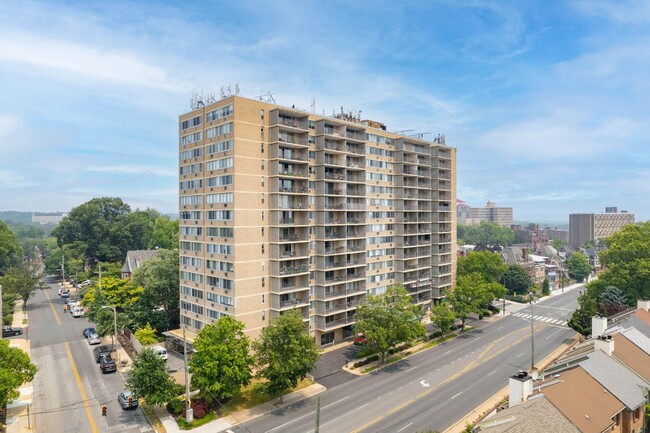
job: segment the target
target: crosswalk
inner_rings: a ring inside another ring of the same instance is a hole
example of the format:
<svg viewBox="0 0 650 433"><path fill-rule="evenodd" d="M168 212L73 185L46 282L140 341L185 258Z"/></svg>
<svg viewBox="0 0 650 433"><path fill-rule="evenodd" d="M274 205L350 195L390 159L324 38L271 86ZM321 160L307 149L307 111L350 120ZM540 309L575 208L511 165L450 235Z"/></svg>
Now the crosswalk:
<svg viewBox="0 0 650 433"><path fill-rule="evenodd" d="M541 316L536 315L533 319L537 322L541 322L559 326L567 326L567 322L559 319L552 318ZM528 320L531 320L531 315L526 313L518 312L511 315Z"/></svg>

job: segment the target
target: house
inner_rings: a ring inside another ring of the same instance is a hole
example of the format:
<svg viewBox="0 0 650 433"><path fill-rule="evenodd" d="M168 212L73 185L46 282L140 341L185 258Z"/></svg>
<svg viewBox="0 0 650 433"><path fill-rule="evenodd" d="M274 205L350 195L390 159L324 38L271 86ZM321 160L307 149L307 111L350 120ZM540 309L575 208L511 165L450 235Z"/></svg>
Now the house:
<svg viewBox="0 0 650 433"><path fill-rule="evenodd" d="M545 265L545 258L538 256L534 256L530 255L527 247L523 246L512 246L503 248L500 254L504 260L508 265L519 265L525 270L530 277L532 282L536 284L541 284L546 276Z"/></svg>
<svg viewBox="0 0 650 433"><path fill-rule="evenodd" d="M158 250L138 250L128 251L126 258L120 272L121 272L121 279L131 279L136 270L140 268L143 263L151 258L157 254Z"/></svg>
<svg viewBox="0 0 650 433"><path fill-rule="evenodd" d="M647 334L650 330L650 301L640 300L636 309L616 316L614 326L608 326L608 318L594 317L592 321L593 335L591 339L578 345L555 362L539 377L522 372L511 377L509 383L510 396L509 407L492 415L476 425L475 431L495 433L524 433L577 431L583 433L650 433L650 425L644 423L644 409L650 400L650 338ZM637 324L642 330L625 325ZM567 420L575 429L566 427Z"/></svg>

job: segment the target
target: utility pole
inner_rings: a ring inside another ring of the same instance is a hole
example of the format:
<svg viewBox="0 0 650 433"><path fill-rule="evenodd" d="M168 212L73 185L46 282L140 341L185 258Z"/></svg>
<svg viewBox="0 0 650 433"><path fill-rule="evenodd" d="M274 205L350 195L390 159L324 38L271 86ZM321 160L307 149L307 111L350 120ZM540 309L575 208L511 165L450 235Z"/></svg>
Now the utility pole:
<svg viewBox="0 0 650 433"><path fill-rule="evenodd" d="M64 255L62 254L61 268L62 276L62 284L65 289L65 276L64 259Z"/></svg>
<svg viewBox="0 0 650 433"><path fill-rule="evenodd" d="M533 307L534 293L530 291L530 297L531 297L530 301L531 315L531 371L534 370L535 366L534 349L535 351L534 344L534 311Z"/></svg>
<svg viewBox="0 0 650 433"><path fill-rule="evenodd" d="M193 410L191 406L190 391L189 373L188 369L187 352L186 326L186 325L184 325L183 328L184 355L185 382L186 394L186 416L185 418L188 423L192 422L193 418Z"/></svg>

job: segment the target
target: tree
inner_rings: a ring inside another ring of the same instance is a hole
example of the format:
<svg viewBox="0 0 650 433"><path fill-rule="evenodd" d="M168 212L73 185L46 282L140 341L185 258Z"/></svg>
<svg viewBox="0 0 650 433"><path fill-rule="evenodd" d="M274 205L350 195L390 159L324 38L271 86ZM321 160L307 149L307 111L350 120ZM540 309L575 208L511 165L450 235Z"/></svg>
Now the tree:
<svg viewBox="0 0 650 433"><path fill-rule="evenodd" d="M622 306L628 303L622 290L615 286L606 286L604 290L601 295L600 300L603 304L610 304Z"/></svg>
<svg viewBox="0 0 650 433"><path fill-rule="evenodd" d="M449 332L453 325L456 317L450 306L447 302L441 302L431 307L431 319L434 324L438 327L442 335L444 335Z"/></svg>
<svg viewBox="0 0 650 433"><path fill-rule="evenodd" d="M23 384L32 381L37 371L37 367L30 361L29 355L20 349L9 346L9 340L0 340L0 407L3 407L21 395L17 389Z"/></svg>
<svg viewBox="0 0 650 433"><path fill-rule="evenodd" d="M599 279L594 282L601 282L603 288L610 285L618 287L625 295L626 300L632 305L639 299L650 299L650 221L628 225L604 240L607 249L599 253L599 259L604 268L603 272L599 275ZM590 292L592 283L587 287Z"/></svg>
<svg viewBox="0 0 650 433"><path fill-rule="evenodd" d="M417 305L413 304L409 293L400 285L387 287L386 292L375 296L371 295L367 297L366 303L357 309L357 318L355 329L366 336L368 340L368 344L379 352L383 364L389 349L401 343L412 341L425 335L424 327L420 322L421 314Z"/></svg>
<svg viewBox="0 0 650 433"><path fill-rule="evenodd" d="M4 222L0 221L0 276L2 276L5 270L10 267L17 265L22 261L22 256L23 252L22 249L18 243L15 235Z"/></svg>
<svg viewBox="0 0 650 433"><path fill-rule="evenodd" d="M123 310L133 305L138 299L144 289L132 280L118 278L102 275L101 289L98 282L93 284L92 288L88 290L83 299L84 305L89 306L93 304L101 291L101 305L106 305L115 306Z"/></svg>
<svg viewBox="0 0 650 433"><path fill-rule="evenodd" d="M545 277L542 286L542 294L546 296L550 295L550 284L548 278Z"/></svg>
<svg viewBox="0 0 650 433"><path fill-rule="evenodd" d="M508 268L501 278L501 282L511 293L522 294L528 293L531 286L531 278L521 266L515 264L508 266Z"/></svg>
<svg viewBox="0 0 650 433"><path fill-rule="evenodd" d="M297 308L288 311L272 320L268 326L262 330L260 338L252 343L253 349L256 353L255 365L257 370L256 378L267 380L262 384L262 388L268 395L277 395L289 389L296 387L299 381L304 379L309 372L313 370L319 355L319 351L313 338L306 329L301 312Z"/></svg>
<svg viewBox="0 0 650 433"><path fill-rule="evenodd" d="M41 282L41 276L32 268L28 267L25 263L22 263L18 266L8 268L4 276L0 277L0 285L2 285L7 294L15 294L21 297L25 305L26 305L32 292L36 289L45 287Z"/></svg>
<svg viewBox="0 0 650 433"><path fill-rule="evenodd" d="M467 275L473 272L478 272L488 281L492 281L497 282L501 276L507 270L507 266L504 262L500 255L489 251L483 251L479 252L470 252L467 256L459 258L457 264L457 275Z"/></svg>
<svg viewBox="0 0 650 433"><path fill-rule="evenodd" d="M170 326L177 326L179 319L179 271L178 260L179 262L178 250L166 250L160 249L156 255L142 264L142 265L135 273L132 280L144 288L143 295L154 304L163 308L167 315Z"/></svg>
<svg viewBox="0 0 650 433"><path fill-rule="evenodd" d="M201 390L201 394L208 400L223 400L228 399L238 393L241 387L249 384L252 376L250 367L253 363L253 359L250 355L250 344L249 339L244 332L245 325L230 316L224 316L215 322L204 326L199 332L194 342L195 352L190 363L192 374L192 385Z"/></svg>
<svg viewBox="0 0 650 433"><path fill-rule="evenodd" d="M488 283L480 274L475 272L471 274L458 277L456 289L448 294L447 298L456 317L461 320L461 330L464 330L466 321L470 313L479 313L491 303L495 296L495 291L503 295L504 287L497 283Z"/></svg>
<svg viewBox="0 0 650 433"><path fill-rule="evenodd" d="M511 245L515 239L515 232L511 229L507 227L502 227L495 223L483 221L478 226L476 225L466 226L459 224L457 229L458 239L467 244L472 244L499 245L504 246Z"/></svg>
<svg viewBox="0 0 650 433"><path fill-rule="evenodd" d="M159 216L155 218L153 226L153 231L150 243L149 248L158 248L172 250L178 248L178 241L179 225L178 220L172 220L165 216Z"/></svg>
<svg viewBox="0 0 650 433"><path fill-rule="evenodd" d="M134 392L136 396L144 398L146 403L152 405L163 405L177 398L176 391L176 386L174 380L167 374L165 361L156 355L153 350L148 348L141 351L126 374L126 387Z"/></svg>
<svg viewBox="0 0 650 433"><path fill-rule="evenodd" d="M559 238L556 237L552 239L551 246L557 250L559 250L563 247L567 245L567 241L563 240Z"/></svg>
<svg viewBox="0 0 650 433"><path fill-rule="evenodd" d="M130 207L119 198L105 198L95 198L73 209L52 232L60 246L80 241L87 245L84 253L86 261L93 263L99 261L115 261L123 259L127 250L121 250L116 245L125 248L118 239L113 239L111 225L120 224L122 216L130 213Z"/></svg>
<svg viewBox="0 0 650 433"><path fill-rule="evenodd" d="M597 303L592 297L585 293L578 297L579 307L573 313L570 320L568 322L568 326L575 330L577 332L585 336L589 336L592 331L591 323L592 319L597 313Z"/></svg>
<svg viewBox="0 0 650 433"><path fill-rule="evenodd" d="M138 328L135 332L135 337L139 343L146 346L147 345L154 344L158 341L156 337L156 331L148 322L144 328Z"/></svg>
<svg viewBox="0 0 650 433"><path fill-rule="evenodd" d="M574 253L567 261L567 265L570 276L576 280L581 281L585 278L591 273L592 269L588 261L587 257L582 254L578 253Z"/></svg>

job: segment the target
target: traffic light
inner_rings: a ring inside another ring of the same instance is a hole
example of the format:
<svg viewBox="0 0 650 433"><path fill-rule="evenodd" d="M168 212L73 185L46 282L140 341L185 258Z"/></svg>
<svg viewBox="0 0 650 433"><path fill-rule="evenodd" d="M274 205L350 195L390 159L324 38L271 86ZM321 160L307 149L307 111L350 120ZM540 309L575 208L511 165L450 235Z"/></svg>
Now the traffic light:
<svg viewBox="0 0 650 433"><path fill-rule="evenodd" d="M102 416L106 416L107 412L107 407L104 403L101 408L102 414Z"/></svg>

